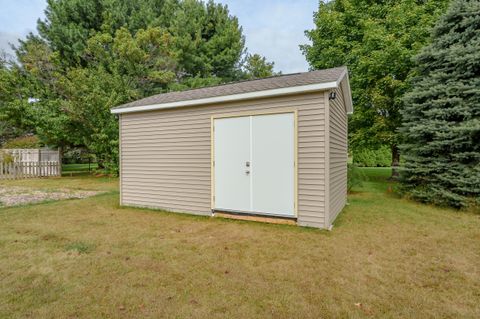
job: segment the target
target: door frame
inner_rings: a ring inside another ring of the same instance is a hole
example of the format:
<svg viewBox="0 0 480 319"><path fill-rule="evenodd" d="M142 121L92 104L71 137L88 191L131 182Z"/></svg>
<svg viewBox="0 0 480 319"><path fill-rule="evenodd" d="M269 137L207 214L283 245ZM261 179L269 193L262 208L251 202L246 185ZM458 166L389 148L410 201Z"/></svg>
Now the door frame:
<svg viewBox="0 0 480 319"><path fill-rule="evenodd" d="M294 218L298 218L298 109L295 107L288 107L286 108L280 108L272 110L247 111L218 114L211 115L211 159L210 163L211 175L211 210L213 214L215 207L215 167L214 163L215 155L214 122L216 119L240 117L281 114L292 113L294 117ZM235 212L250 215L259 215L258 213L252 212ZM277 217L274 215L270 215L264 214L261 216L266 216Z"/></svg>

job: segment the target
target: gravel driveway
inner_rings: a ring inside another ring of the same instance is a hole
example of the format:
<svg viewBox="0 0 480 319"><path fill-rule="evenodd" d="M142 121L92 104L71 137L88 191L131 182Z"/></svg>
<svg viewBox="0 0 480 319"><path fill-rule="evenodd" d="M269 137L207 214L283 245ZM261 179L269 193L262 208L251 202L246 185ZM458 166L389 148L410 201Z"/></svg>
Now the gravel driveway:
<svg viewBox="0 0 480 319"><path fill-rule="evenodd" d="M69 189L62 189L48 190L34 189L26 187L17 187L19 186L10 187L0 186L0 207L29 204L52 200L75 199L85 198L99 194L102 192L96 191L75 190Z"/></svg>

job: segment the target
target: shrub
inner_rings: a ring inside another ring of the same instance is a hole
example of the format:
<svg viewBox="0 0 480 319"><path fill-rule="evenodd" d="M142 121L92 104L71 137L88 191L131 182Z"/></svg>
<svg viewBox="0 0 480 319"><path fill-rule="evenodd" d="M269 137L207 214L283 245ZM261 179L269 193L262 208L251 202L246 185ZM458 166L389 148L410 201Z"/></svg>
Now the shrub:
<svg viewBox="0 0 480 319"><path fill-rule="evenodd" d="M369 148L365 148L358 150L353 150L353 161L357 166L366 167L391 167L391 149L387 146L382 146L377 149Z"/></svg>
<svg viewBox="0 0 480 319"><path fill-rule="evenodd" d="M362 186L363 182L364 180L365 182L365 176L361 170L354 164L348 164L347 169L347 188L348 192L352 191L353 187L358 187Z"/></svg>
<svg viewBox="0 0 480 319"><path fill-rule="evenodd" d="M3 150L0 150L0 159L3 164L9 164L13 162L14 162L14 157L10 154Z"/></svg>
<svg viewBox="0 0 480 319"><path fill-rule="evenodd" d="M40 142L37 136L33 135L31 136L24 136L15 138L8 141L4 143L3 148L8 149L35 149L40 147Z"/></svg>
<svg viewBox="0 0 480 319"><path fill-rule="evenodd" d="M89 153L86 149L80 148L69 148L64 151L62 158L62 163L65 164L81 164L92 163L96 162L96 158L94 154L93 153Z"/></svg>

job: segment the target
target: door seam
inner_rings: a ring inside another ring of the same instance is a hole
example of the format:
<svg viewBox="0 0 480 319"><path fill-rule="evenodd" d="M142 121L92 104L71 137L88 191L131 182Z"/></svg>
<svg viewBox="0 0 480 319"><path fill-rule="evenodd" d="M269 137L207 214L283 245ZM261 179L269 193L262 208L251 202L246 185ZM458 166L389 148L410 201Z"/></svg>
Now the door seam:
<svg viewBox="0 0 480 319"><path fill-rule="evenodd" d="M250 173L249 175L250 191L250 212L254 211L253 210L253 176L254 172L253 153L253 116L249 116L249 147L250 147L249 158L250 165L249 169Z"/></svg>

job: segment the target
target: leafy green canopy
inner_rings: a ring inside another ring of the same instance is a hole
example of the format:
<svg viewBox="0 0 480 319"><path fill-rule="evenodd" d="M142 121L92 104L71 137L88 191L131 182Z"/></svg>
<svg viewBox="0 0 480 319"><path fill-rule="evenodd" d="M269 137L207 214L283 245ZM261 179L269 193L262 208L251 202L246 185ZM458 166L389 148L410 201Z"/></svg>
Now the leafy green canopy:
<svg viewBox="0 0 480 319"><path fill-rule="evenodd" d="M6 56L0 56L0 145L4 144L6 141L16 137L21 136L33 130L34 128L29 118L25 116L28 105L27 99L22 99L22 96L28 96L29 91L28 86L21 74L20 70L17 68L13 68Z"/></svg>
<svg viewBox="0 0 480 319"><path fill-rule="evenodd" d="M395 153L398 162L398 155L396 151L398 140L397 130L401 123L402 96L408 88L408 81L412 74L413 63L412 58L428 40L430 30L436 19L443 10L448 0L388 0L379 1L363 0L335 0L327 2L321 1L318 12L314 14L315 29L306 32L307 37L312 41L312 45L305 45L301 47L312 68L317 69L347 65L350 72L352 92L355 110L349 124L349 139L353 148L361 148L367 146L389 145Z"/></svg>
<svg viewBox="0 0 480 319"><path fill-rule="evenodd" d="M473 198L480 204L480 1L456 0L434 28L432 44L425 48L416 58L418 76L411 92L406 95L404 100L405 106L403 113L404 122L400 130L404 137L402 148L406 161L406 167L402 180L407 190L414 197L422 201L458 207L466 207Z"/></svg>
<svg viewBox="0 0 480 319"><path fill-rule="evenodd" d="M45 144L61 146L84 146L90 151L96 154L101 166L115 171L118 167L118 124L114 116L109 113L111 107L150 95L167 91L214 84L251 77L272 75L274 66L260 57L251 69L246 68L252 59L246 53L243 34L236 17L230 15L226 6L198 0L148 0L134 1L112 0L49 0L46 12L46 20L38 22L39 36L29 35L16 50L19 64L12 67L0 69L0 79L2 83L0 106L0 121L6 118L10 128L18 127L38 134ZM35 97L35 103L27 103L30 97Z"/></svg>

